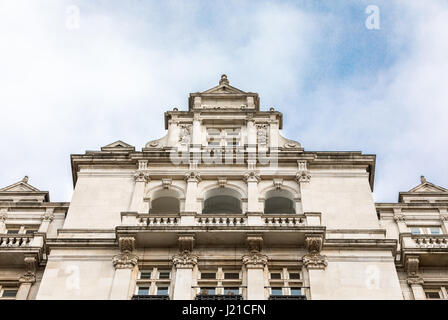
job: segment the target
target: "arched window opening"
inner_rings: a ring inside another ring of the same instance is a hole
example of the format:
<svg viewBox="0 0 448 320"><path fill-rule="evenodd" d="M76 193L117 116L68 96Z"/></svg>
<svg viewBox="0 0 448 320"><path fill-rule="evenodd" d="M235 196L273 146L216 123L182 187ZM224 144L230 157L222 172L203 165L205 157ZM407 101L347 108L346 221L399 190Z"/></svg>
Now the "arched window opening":
<svg viewBox="0 0 448 320"><path fill-rule="evenodd" d="M241 203L241 197L239 193L234 190L227 188L218 188L208 191L205 196L204 207L202 213L207 214L222 214L226 213L231 214L242 214Z"/></svg>
<svg viewBox="0 0 448 320"><path fill-rule="evenodd" d="M178 195L175 191L171 190L160 190L153 195L153 199L151 202L150 213L155 214L176 214L180 212L180 201Z"/></svg>
<svg viewBox="0 0 448 320"><path fill-rule="evenodd" d="M286 190L270 190L266 195L264 210L264 214L295 214L296 212L295 207L295 203L294 198L292 193Z"/></svg>

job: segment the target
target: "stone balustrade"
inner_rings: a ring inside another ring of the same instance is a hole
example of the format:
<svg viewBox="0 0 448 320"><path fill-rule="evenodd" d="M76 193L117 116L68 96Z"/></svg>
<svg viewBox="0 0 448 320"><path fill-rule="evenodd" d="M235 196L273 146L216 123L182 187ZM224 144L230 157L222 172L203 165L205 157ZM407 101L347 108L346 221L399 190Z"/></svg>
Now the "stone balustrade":
<svg viewBox="0 0 448 320"><path fill-rule="evenodd" d="M417 236L413 235L412 238L418 248L448 248L448 235L419 235Z"/></svg>
<svg viewBox="0 0 448 320"><path fill-rule="evenodd" d="M241 216L242 215L236 216L228 216L226 215L221 217L219 216L209 216L211 215L203 216L202 215L196 218L196 224L199 226L230 226L228 227L235 226L243 226L247 224L247 220L246 218Z"/></svg>
<svg viewBox="0 0 448 320"><path fill-rule="evenodd" d="M274 216L270 217L265 217L263 218L265 226L283 227L305 226L305 221L304 217L291 217L277 216Z"/></svg>
<svg viewBox="0 0 448 320"><path fill-rule="evenodd" d="M0 235L0 248L9 247L27 247L31 246L31 243L33 239L33 235L15 235L3 234L5 235Z"/></svg>

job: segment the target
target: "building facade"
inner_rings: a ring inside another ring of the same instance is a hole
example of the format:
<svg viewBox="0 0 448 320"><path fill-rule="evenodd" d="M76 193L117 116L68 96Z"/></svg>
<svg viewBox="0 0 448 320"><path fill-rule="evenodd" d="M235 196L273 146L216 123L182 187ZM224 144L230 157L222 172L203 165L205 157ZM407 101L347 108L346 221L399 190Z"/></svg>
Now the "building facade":
<svg viewBox="0 0 448 320"><path fill-rule="evenodd" d="M375 203L372 196L375 168L375 156L354 152L317 152L304 150L300 143L281 136L282 114L275 110L261 111L258 94L240 90L231 86L224 74L215 88L189 95L188 111L173 110L164 113L167 135L157 140L150 141L139 151L120 140L94 151L71 156L74 190L71 203L50 202L48 193L32 187L26 178L0 190L0 299L184 299L189 300L248 299L448 299L448 190L430 183L422 177L422 183L408 192L400 193L398 203Z"/></svg>

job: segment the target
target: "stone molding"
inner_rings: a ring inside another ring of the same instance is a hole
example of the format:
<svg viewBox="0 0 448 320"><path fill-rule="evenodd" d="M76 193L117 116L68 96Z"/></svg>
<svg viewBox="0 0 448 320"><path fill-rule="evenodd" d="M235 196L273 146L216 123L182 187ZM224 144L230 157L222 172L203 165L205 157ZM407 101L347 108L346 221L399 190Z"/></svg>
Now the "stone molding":
<svg viewBox="0 0 448 320"><path fill-rule="evenodd" d="M198 257L187 250L184 250L184 251L180 253L173 256L172 258L172 262L174 266L178 269L192 269L197 263Z"/></svg>

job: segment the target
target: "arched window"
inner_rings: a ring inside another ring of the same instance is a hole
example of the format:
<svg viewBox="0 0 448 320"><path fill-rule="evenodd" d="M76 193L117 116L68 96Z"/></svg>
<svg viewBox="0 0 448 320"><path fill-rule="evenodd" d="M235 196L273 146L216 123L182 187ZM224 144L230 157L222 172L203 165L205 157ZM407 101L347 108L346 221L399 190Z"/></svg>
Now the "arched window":
<svg viewBox="0 0 448 320"><path fill-rule="evenodd" d="M207 191L205 195L204 207L202 213L208 214L223 213L228 213L230 214L235 213L242 214L241 203L241 195L234 190L227 188L218 188Z"/></svg>
<svg viewBox="0 0 448 320"><path fill-rule="evenodd" d="M153 194L149 213L161 214L172 213L179 213L180 209L180 202L178 194L173 190L158 190Z"/></svg>
<svg viewBox="0 0 448 320"><path fill-rule="evenodd" d="M272 190L266 193L264 211L265 214L276 214L274 213L283 214L281 213L288 214L292 214L296 213L295 208L295 204L294 197L292 193L286 190Z"/></svg>

